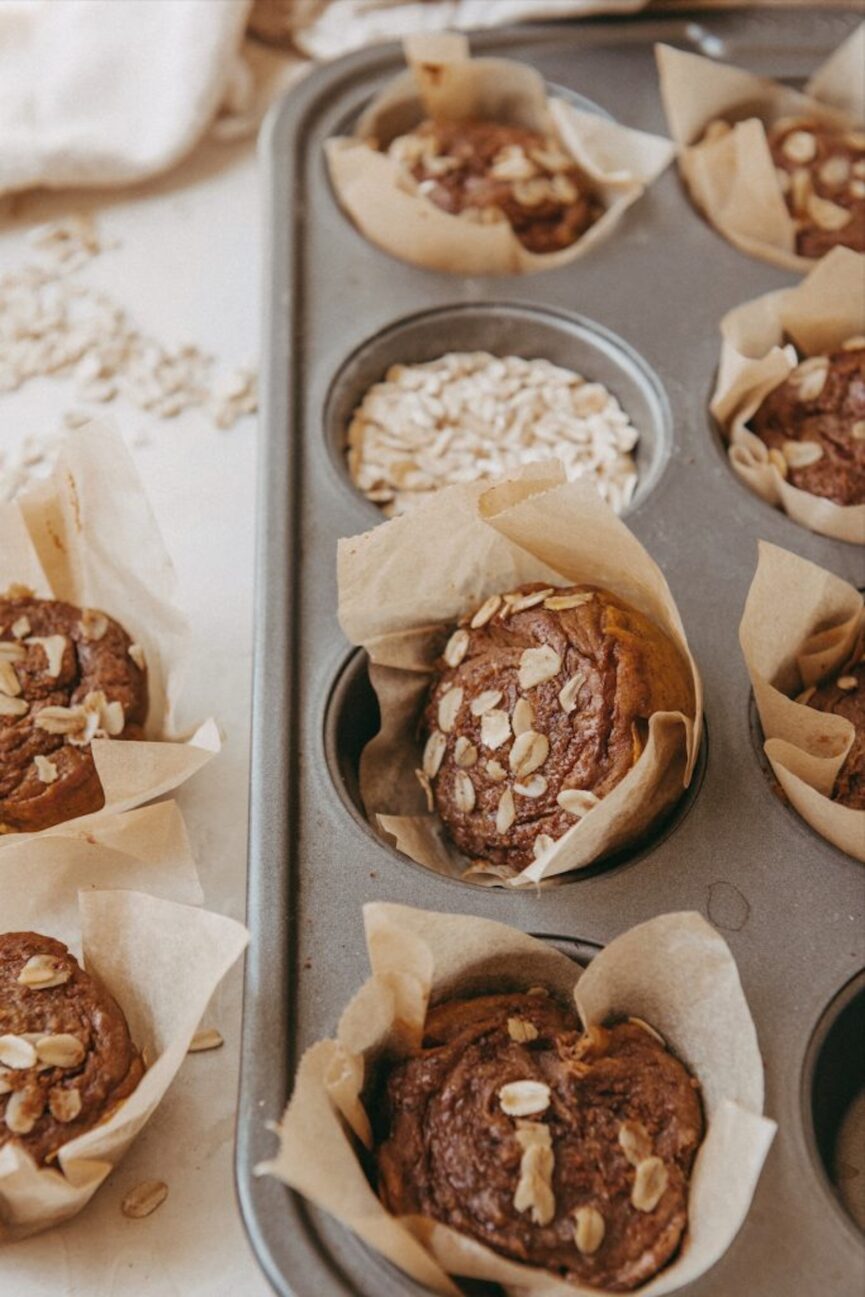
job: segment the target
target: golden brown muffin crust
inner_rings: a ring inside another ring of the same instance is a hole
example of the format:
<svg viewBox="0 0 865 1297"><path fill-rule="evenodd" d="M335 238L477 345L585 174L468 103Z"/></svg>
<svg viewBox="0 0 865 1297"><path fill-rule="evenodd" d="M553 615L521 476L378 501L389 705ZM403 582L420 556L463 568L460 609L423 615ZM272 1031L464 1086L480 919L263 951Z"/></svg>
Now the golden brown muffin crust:
<svg viewBox="0 0 865 1297"><path fill-rule="evenodd" d="M858 661L848 666L817 688L806 704L812 708L844 717L852 723L855 729L853 744L837 777L832 794L833 799L853 809L865 810L865 660L861 656Z"/></svg>

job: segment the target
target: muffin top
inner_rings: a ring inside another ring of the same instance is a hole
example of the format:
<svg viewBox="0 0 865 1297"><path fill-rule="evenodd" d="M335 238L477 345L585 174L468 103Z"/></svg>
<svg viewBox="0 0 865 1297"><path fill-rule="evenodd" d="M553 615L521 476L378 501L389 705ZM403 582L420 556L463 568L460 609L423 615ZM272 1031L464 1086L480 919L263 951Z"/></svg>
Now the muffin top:
<svg viewBox="0 0 865 1297"><path fill-rule="evenodd" d="M834 246L843 246L865 253L865 131L841 129L806 118L783 118L768 131L770 150L785 200L796 227L796 251L803 257L820 258Z"/></svg>
<svg viewBox="0 0 865 1297"><path fill-rule="evenodd" d="M89 744L94 737L138 737L146 718L148 702L146 670L142 651L117 622L100 612L15 592L0 598L0 831L33 831L99 808L104 803Z"/></svg>
<svg viewBox="0 0 865 1297"><path fill-rule="evenodd" d="M749 423L752 430L770 449L770 459L793 486L845 506L865 503L865 338L852 338L837 352L805 358L780 385L767 395Z"/></svg>
<svg viewBox="0 0 865 1297"><path fill-rule="evenodd" d="M807 705L815 709L844 717L852 723L855 729L853 744L837 777L832 795L832 799L854 809L865 810L865 658L861 654L858 659L808 694Z"/></svg>
<svg viewBox="0 0 865 1297"><path fill-rule="evenodd" d="M521 127L480 120L454 121L424 120L414 131L393 140L386 151L415 182L419 192L444 212L486 225L507 221L522 245L531 253L546 254L571 246L601 215L603 208L582 171L554 138Z"/></svg>
<svg viewBox="0 0 865 1297"><path fill-rule="evenodd" d="M653 712L678 711L694 715L694 693L688 666L671 640L643 614L609 592L587 584L555 588L535 582L490 598L455 628L438 663L421 724L424 753L419 778L454 842L469 857L513 874L522 870L581 818L627 774L644 749Z"/></svg>
<svg viewBox="0 0 865 1297"><path fill-rule="evenodd" d="M123 1012L102 986L82 968L61 942L30 932L0 933L0 1147L12 1140L24 1148L40 1165L52 1160L60 1146L104 1120L120 1100L131 1094L145 1070L139 1053L131 1041Z"/></svg>
<svg viewBox="0 0 865 1297"><path fill-rule="evenodd" d="M447 1002L430 1010L422 1047L389 1072L375 1114L379 1194L393 1214L421 1214L446 1224L509 1258L612 1291L629 1291L656 1273L676 1253L687 1225L689 1174L704 1129L698 1084L651 1030L634 1020L583 1031L575 1012L540 991Z"/></svg>

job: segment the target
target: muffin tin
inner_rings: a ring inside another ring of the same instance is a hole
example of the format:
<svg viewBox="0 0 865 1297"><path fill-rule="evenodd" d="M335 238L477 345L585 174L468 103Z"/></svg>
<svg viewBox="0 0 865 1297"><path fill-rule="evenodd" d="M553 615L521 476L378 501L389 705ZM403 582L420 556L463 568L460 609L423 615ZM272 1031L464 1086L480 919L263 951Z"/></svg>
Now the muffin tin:
<svg viewBox="0 0 865 1297"><path fill-rule="evenodd" d="M237 1159L238 1196L253 1247L276 1292L301 1296L420 1294L421 1290L325 1215L253 1168L275 1150L267 1123L279 1119L302 1049L334 1031L341 1010L366 974L360 906L371 898L487 916L548 937L583 961L620 931L665 910L702 911L730 942L757 1026L766 1068L767 1111L780 1125L748 1218L727 1255L685 1292L700 1297L855 1296L865 1279L864 1239L834 1191L835 1139L854 1084L827 1087L824 1076L853 1075L857 1053L843 1014L865 994L856 979L865 962L863 867L819 838L777 797L752 741L749 685L736 631L763 537L861 584L862 550L809 533L758 499L735 478L708 413L724 312L744 300L795 282L797 277L741 255L700 220L671 168L628 213L610 240L566 269L524 277L464 279L412 268L371 247L337 206L326 177L321 143L347 128L374 92L402 67L401 51L392 45L365 50L315 73L276 108L262 139L269 200L265 291L268 332L261 474L248 898L252 944L247 960ZM377 719L363 658L349 649L336 619L335 541L376 525L378 514L353 488L340 456L341 429L357 397L395 361L413 362L463 347L550 357L610 386L641 430L640 486L626 521L668 576L705 683L708 736L703 772L668 826L635 855L594 866L555 886L516 893L438 877L381 844L363 819L357 796L357 758ZM606 20L487 33L472 38L472 49L526 60L539 69L557 94L572 89L632 127L665 133L651 46L659 39L799 83L855 25L856 15L822 9Z"/></svg>

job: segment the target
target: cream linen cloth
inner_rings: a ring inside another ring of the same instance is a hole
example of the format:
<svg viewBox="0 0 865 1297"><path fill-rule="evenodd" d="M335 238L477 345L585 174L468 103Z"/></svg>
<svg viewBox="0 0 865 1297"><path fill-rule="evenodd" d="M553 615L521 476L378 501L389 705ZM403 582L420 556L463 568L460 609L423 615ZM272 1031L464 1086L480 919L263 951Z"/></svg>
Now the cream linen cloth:
<svg viewBox="0 0 865 1297"><path fill-rule="evenodd" d="M331 0L325 4L276 2L298 24L289 31L297 53L277 56L243 37L253 0L0 0L0 194L37 187L106 186L132 183L167 170L193 148L222 108L216 133L227 139L254 132L270 101L317 59L329 59L376 40L392 40L413 31L479 28L524 21L637 10L645 0L426 0Z"/></svg>

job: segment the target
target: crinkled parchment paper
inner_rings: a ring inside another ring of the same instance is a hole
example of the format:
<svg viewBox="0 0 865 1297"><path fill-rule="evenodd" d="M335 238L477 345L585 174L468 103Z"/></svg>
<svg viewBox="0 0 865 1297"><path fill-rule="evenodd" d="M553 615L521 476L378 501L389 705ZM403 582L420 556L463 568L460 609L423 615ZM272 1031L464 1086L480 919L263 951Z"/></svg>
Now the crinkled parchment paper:
<svg viewBox="0 0 865 1297"><path fill-rule="evenodd" d="M865 861L865 813L831 800L833 785L850 749L855 733L853 724L842 716L825 713L794 701L803 690L838 672L861 647L865 629L862 596L853 586L805 559L765 542L760 542L758 567L748 595L740 628L740 641L751 680L765 740L763 749L789 802L817 832L856 859Z"/></svg>
<svg viewBox="0 0 865 1297"><path fill-rule="evenodd" d="M746 426L768 394L782 383L801 358L836 350L851 337L865 334L865 256L844 248L834 248L799 285L762 296L732 310L721 320L722 350L716 386L710 408L729 444L729 459L738 476L769 504L783 508L795 521L821 534L845 541L865 543L865 504L844 506L791 485L770 460L767 445Z"/></svg>
<svg viewBox="0 0 865 1297"><path fill-rule="evenodd" d="M350 641L365 648L371 660L370 676L381 706L381 730L365 747L360 764L360 791L370 822L405 854L440 873L460 877L470 863L448 839L438 815L430 814L414 772L421 764L417 727L435 661L457 619L492 595L534 580L558 586L587 582L610 590L637 607L670 636L690 665L695 695L694 715L656 712L650 719L647 746L626 777L548 850L509 883L531 884L585 865L635 839L675 801L690 781L699 748L702 719L702 687L673 598L659 567L589 482L566 482L561 463L550 461L528 467L494 485L475 483L442 489L405 516L390 520L362 535L338 542L339 618ZM500 882L492 868L476 881Z"/></svg>
<svg viewBox="0 0 865 1297"><path fill-rule="evenodd" d="M763 1116L763 1073L755 1029L728 946L698 913L666 914L634 928L614 940L584 971L549 946L508 926L479 918L425 912L377 902L363 907L372 975L343 1012L336 1038L312 1045L301 1061L292 1098L279 1127L280 1151L261 1170L278 1177L351 1228L371 1247L438 1294L457 1293L446 1273L500 1282L508 1289L560 1297L597 1294L598 1289L556 1280L549 1273L508 1261L450 1228L421 1217L394 1217L381 1205L356 1156L357 1141L370 1146L370 1127L360 1092L383 1052L400 1054L420 1041L427 1003L490 989L523 989L540 984L573 999L585 1025L600 1024L612 1016L636 1016L651 1024L700 1081L708 1130L695 1162L690 1191L688 1234L676 1259L639 1292L656 1297L682 1287L709 1269L726 1251L745 1219L776 1125Z"/></svg>
<svg viewBox="0 0 865 1297"><path fill-rule="evenodd" d="M674 149L667 139L624 127L594 113L576 109L564 100L546 97L544 81L531 67L513 60L470 57L467 37L454 33L410 36L403 42L410 71L396 78L372 103L360 119L355 136L331 138L325 145L330 176L339 200L363 233L383 250L421 267L471 275L521 273L561 267L589 250L610 233L625 211L672 160ZM423 117L492 120L555 135L593 183L606 212L573 245L553 253L535 255L522 246L507 221L485 227L445 212L407 187L396 162L376 148L413 129Z"/></svg>
<svg viewBox="0 0 865 1297"><path fill-rule="evenodd" d="M12 842L0 856L0 932L30 930L62 940L106 986L125 1013L133 1039L148 1061L148 1069L135 1091L102 1124L62 1146L55 1166L39 1168L23 1149L10 1142L0 1149L0 1244L36 1232L77 1214L87 1203L157 1107L178 1069L213 991L247 944L247 930L234 920L196 908L201 892L180 813L172 802L115 816L103 815L88 832L77 828Z"/></svg>
<svg viewBox="0 0 865 1297"><path fill-rule="evenodd" d="M865 24L855 31L808 82L805 94L723 63L662 44L656 47L661 93L670 130L679 152L680 172L695 204L720 233L742 251L788 270L806 271L815 261L795 253L795 228L776 176L765 129L784 116L799 116L855 128L865 121L865 92L861 70L865 59ZM718 139L700 142L707 125L717 118L733 123L733 130Z"/></svg>
<svg viewBox="0 0 865 1297"><path fill-rule="evenodd" d="M176 578L139 479L120 436L106 427L92 424L66 439L52 475L12 503L0 503L0 592L15 584L30 586L39 597L60 599L84 608L98 608L114 618L145 651L150 699L145 741L97 739L90 744L106 803L98 815L120 812L160 796L185 781L220 749L216 722L208 719L184 742L174 733L173 712L180 691L187 625L172 601ZM34 835L1 834L0 851L22 838Z"/></svg>

